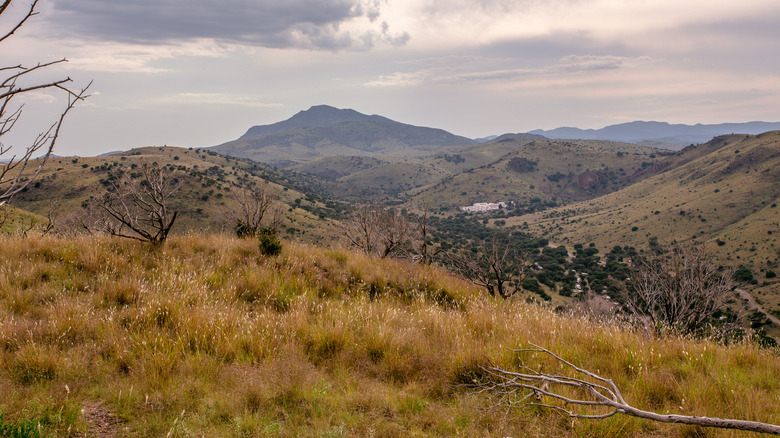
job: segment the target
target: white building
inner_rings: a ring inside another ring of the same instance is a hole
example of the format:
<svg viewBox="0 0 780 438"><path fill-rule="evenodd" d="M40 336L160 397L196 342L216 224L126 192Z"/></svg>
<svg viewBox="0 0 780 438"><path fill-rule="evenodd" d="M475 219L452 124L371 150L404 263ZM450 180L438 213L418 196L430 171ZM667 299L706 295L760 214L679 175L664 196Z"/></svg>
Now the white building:
<svg viewBox="0 0 780 438"><path fill-rule="evenodd" d="M476 213L487 212L506 208L509 206L509 202L500 202L496 203L476 203L470 206L463 206L459 207L460 211L470 213Z"/></svg>

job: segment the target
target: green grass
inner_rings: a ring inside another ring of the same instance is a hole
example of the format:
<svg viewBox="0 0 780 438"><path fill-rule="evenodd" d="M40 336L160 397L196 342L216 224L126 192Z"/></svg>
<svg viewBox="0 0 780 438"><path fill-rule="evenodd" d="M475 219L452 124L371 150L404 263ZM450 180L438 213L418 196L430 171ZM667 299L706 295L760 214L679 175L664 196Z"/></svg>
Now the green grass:
<svg viewBox="0 0 780 438"><path fill-rule="evenodd" d="M32 419L53 436L72 436L97 431L124 436L683 436L689 429L619 417L597 422L569 420L554 412L532 408L506 409L486 395L473 395L460 384L468 382L488 359L501 366L553 367L541 358L522 358L508 348L532 342L547 347L570 361L615 380L630 403L642 408L701 415L733 417L780 423L780 361L776 351L766 351L748 342L729 346L683 338L655 338L615 323L598 323L519 301L492 299L468 284L435 268L372 258L339 249L325 249L286 242L279 256L263 256L256 241L209 235L174 236L161 248L101 237L0 239L0 394L0 409L14 425ZM736 436L730 431L707 431L708 436Z"/></svg>

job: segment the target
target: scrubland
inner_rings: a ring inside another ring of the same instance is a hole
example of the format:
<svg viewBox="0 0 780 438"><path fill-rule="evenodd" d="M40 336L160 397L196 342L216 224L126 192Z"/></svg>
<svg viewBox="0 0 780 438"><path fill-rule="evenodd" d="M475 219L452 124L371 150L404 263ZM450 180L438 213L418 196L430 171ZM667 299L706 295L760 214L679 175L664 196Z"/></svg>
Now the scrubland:
<svg viewBox="0 0 780 438"><path fill-rule="evenodd" d="M655 423L617 415L605 420L573 420L549 409L520 405L512 408L486 393L476 394L466 386L482 374L479 365L491 362L508 369L520 365L555 373L557 364L539 356L520 355L510 349L532 342L555 352L567 360L614 380L632 406L659 412L737 418L780 424L780 357L778 351L762 349L748 341L729 345L685 338L658 338L616 322L597 322L582 316L558 314L547 308L517 300L498 300L437 268L372 258L340 249L327 249L285 242L281 256L263 257L256 242L215 235L176 236L160 247L102 237L2 237L0 245L0 425L31 424L44 436L581 436L738 436L742 433Z"/></svg>

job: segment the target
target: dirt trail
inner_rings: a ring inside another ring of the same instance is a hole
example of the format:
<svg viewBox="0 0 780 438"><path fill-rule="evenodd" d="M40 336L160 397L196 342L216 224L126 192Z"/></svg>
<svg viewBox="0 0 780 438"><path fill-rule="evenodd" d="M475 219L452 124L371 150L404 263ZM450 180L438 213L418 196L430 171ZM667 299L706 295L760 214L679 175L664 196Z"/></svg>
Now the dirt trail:
<svg viewBox="0 0 780 438"><path fill-rule="evenodd" d="M756 301L749 293L741 289L736 289L742 298L748 301L750 309L759 311L767 317L771 322L780 327L780 319L777 318L765 311Z"/></svg>

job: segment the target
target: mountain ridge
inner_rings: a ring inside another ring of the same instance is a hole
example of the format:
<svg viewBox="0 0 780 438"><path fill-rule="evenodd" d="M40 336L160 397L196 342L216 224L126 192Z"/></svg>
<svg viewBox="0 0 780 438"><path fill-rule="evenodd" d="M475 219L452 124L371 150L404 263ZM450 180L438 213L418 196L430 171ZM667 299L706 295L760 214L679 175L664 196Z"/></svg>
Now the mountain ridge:
<svg viewBox="0 0 780 438"><path fill-rule="evenodd" d="M703 124L688 125L684 124L671 124L667 122L647 121L635 121L619 124L611 125L598 129L583 129L572 127L561 127L550 130L537 129L527 133L541 135L553 139L583 139L616 141L641 144L649 142L669 145L667 149L677 150L687 145L706 142L717 136L731 134L742 134L755 135L774 130L780 130L780 122L767 122L757 121L741 123Z"/></svg>

